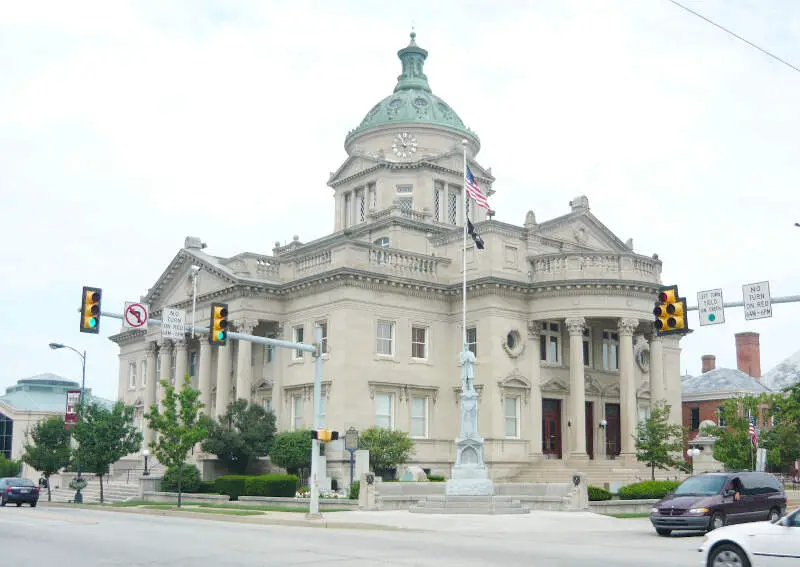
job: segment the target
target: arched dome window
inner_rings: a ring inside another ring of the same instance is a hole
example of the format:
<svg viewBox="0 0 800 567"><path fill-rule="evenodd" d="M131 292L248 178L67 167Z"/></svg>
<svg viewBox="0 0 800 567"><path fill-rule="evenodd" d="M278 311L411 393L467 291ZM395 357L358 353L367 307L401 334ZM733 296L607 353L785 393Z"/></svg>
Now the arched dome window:
<svg viewBox="0 0 800 567"><path fill-rule="evenodd" d="M389 247L390 243L390 238L388 237L382 237L377 239L372 243L374 244L381 247Z"/></svg>

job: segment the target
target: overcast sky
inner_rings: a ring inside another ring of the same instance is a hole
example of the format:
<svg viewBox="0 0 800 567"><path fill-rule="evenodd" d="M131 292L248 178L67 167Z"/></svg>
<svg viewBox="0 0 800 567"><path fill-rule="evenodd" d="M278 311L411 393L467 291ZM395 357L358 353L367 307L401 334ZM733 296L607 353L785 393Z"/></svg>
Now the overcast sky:
<svg viewBox="0 0 800 567"><path fill-rule="evenodd" d="M395 51L405 46L413 19L419 45L430 51L425 69L432 87L482 139L479 161L497 177L492 204L499 220L521 225L529 208L540 221L569 212L569 200L585 193L593 213L622 239L633 238L636 251L664 260L663 283L676 283L692 305L699 290L723 287L726 301L741 301L741 284L769 280L774 296L800 294L800 229L798 135L800 131L800 74L666 0L486 1L198 1L0 1L0 183L4 244L0 253L0 390L23 377L45 372L80 378L80 359L67 351L51 352L46 345L55 340L88 351L87 385L102 396L117 397L117 347L105 338L119 330L119 322L103 319L100 337L77 332L81 285L103 287L105 309L121 311L124 300L136 300L153 284L190 234L203 238L211 254L227 256L243 251L270 253L275 240L312 240L333 230L333 199L326 179L344 160L343 138L394 86L401 67ZM683 341L683 370L697 374L702 353L716 353L719 366L736 367L733 333L745 330L760 332L764 372L800 348L800 304L774 305L772 319L746 322L741 308L728 309L724 326L698 328L696 313L689 318L696 331ZM800 4L783 0L685 0L685 4L800 68Z"/></svg>

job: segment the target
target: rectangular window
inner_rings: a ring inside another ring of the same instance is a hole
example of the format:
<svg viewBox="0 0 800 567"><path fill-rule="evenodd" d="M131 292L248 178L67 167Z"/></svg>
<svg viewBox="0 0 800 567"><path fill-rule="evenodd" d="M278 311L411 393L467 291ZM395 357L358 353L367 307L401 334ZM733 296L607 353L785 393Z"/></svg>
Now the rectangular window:
<svg viewBox="0 0 800 567"><path fill-rule="evenodd" d="M727 425L723 415L724 406L720 406L717 408L718 424L719 426L723 427Z"/></svg>
<svg viewBox="0 0 800 567"><path fill-rule="evenodd" d="M426 328L422 327L412 327L411 347L412 349L412 358L425 360L427 357L427 347L428 333Z"/></svg>
<svg viewBox="0 0 800 567"><path fill-rule="evenodd" d="M358 222L364 222L366 213L366 199L365 194L363 189L359 189L356 194L357 211L358 217Z"/></svg>
<svg viewBox="0 0 800 567"><path fill-rule="evenodd" d="M147 384L147 364L146 360L140 362L140 378L141 386L145 387Z"/></svg>
<svg viewBox="0 0 800 567"><path fill-rule="evenodd" d="M293 342L298 343L304 343L304 328L301 324L301 326L295 326L293 329ZM303 350L294 350L292 356L294 360L298 360L303 358Z"/></svg>
<svg viewBox="0 0 800 567"><path fill-rule="evenodd" d="M156 360L156 367L155 371L156 377L160 377L161 367L161 357L157 355Z"/></svg>
<svg viewBox="0 0 800 567"><path fill-rule="evenodd" d="M377 322L377 339L376 350L377 354L385 356L393 356L394 352L393 348L394 342L394 332L395 326L394 322L382 321Z"/></svg>
<svg viewBox="0 0 800 567"><path fill-rule="evenodd" d="M505 423L505 436L508 438L519 438L520 434L519 419L519 397L504 397Z"/></svg>
<svg viewBox="0 0 800 567"><path fill-rule="evenodd" d="M477 357L477 327L472 327L467 329L467 346L470 351Z"/></svg>
<svg viewBox="0 0 800 567"><path fill-rule="evenodd" d="M412 437L425 438L428 436L428 398L420 396L413 396L411 402L411 430L410 432Z"/></svg>
<svg viewBox="0 0 800 567"><path fill-rule="evenodd" d="M561 352L560 345L561 333L560 322L542 321L540 340L540 356L542 361L555 364L560 363L560 356Z"/></svg>
<svg viewBox="0 0 800 567"><path fill-rule="evenodd" d="M585 367L591 367L592 357L591 329L587 327L583 332L583 361Z"/></svg>
<svg viewBox="0 0 800 567"><path fill-rule="evenodd" d="M136 380L137 374L136 363L132 361L129 365L129 389L135 389L136 385Z"/></svg>
<svg viewBox="0 0 800 567"><path fill-rule="evenodd" d="M443 214L442 207L444 192L444 184L441 182L435 182L434 199L434 220L438 222L442 221L444 215Z"/></svg>
<svg viewBox="0 0 800 567"><path fill-rule="evenodd" d="M189 371L189 376L194 377L198 375L196 373L197 369L197 352L193 350L190 354Z"/></svg>
<svg viewBox="0 0 800 567"><path fill-rule="evenodd" d="M316 321L316 326L322 328L322 350L323 354L328 353L328 336L327 321Z"/></svg>
<svg viewBox="0 0 800 567"><path fill-rule="evenodd" d="M374 182L368 185L369 202L369 206L370 210L376 210L376 188Z"/></svg>
<svg viewBox="0 0 800 567"><path fill-rule="evenodd" d="M699 430L700 418L700 407L694 407L690 409L690 430L695 431Z"/></svg>
<svg viewBox="0 0 800 567"><path fill-rule="evenodd" d="M604 330L602 334L603 356L603 369L609 371L615 371L619 369L619 335L616 331Z"/></svg>
<svg viewBox="0 0 800 567"><path fill-rule="evenodd" d="M459 196L458 192L451 187L448 193L448 222L456 226L458 218L458 200Z"/></svg>
<svg viewBox="0 0 800 567"><path fill-rule="evenodd" d="M402 185L397 185L396 187L396 191L398 195L404 194L405 195L412 194L413 192L413 185L408 184L404 184Z"/></svg>
<svg viewBox="0 0 800 567"><path fill-rule="evenodd" d="M265 364L269 364L270 363L274 360L275 348L273 345L265 345ZM269 337L271 338L275 338L274 335L273 337Z"/></svg>
<svg viewBox="0 0 800 567"><path fill-rule="evenodd" d="M263 402L263 406L264 408L267 412L271 412L273 411L272 402L272 398L270 397L266 397Z"/></svg>
<svg viewBox="0 0 800 567"><path fill-rule="evenodd" d="M393 410L394 394L380 393L375 395L376 426L382 428L392 430L394 425L393 416Z"/></svg>
<svg viewBox="0 0 800 567"><path fill-rule="evenodd" d="M345 228L349 227L352 223L352 204L351 193L349 192L344 195L344 212L343 210L344 226Z"/></svg>
<svg viewBox="0 0 800 567"><path fill-rule="evenodd" d="M302 407L302 396L298 395L293 396L292 411L292 426L293 430L297 431L303 429Z"/></svg>
<svg viewBox="0 0 800 567"><path fill-rule="evenodd" d="M413 198L409 197L405 197L401 198L398 198L398 203L402 212L411 212L413 209Z"/></svg>

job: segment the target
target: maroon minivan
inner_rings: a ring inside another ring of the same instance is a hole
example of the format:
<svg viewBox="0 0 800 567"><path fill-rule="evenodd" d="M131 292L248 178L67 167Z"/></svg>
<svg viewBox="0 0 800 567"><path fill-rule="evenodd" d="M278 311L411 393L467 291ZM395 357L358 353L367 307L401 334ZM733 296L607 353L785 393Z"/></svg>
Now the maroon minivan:
<svg viewBox="0 0 800 567"><path fill-rule="evenodd" d="M779 519L786 511L787 501L783 487L776 477L769 473L761 472L727 472L723 473L704 473L693 476L682 482L677 489L660 500L651 510L650 519L658 535L667 536L673 531L709 531L730 524Z"/></svg>

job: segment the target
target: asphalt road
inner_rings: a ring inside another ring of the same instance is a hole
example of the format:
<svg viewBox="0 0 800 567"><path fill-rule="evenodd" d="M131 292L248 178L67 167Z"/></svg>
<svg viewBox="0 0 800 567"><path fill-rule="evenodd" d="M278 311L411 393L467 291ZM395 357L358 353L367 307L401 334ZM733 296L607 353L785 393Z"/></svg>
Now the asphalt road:
<svg viewBox="0 0 800 567"><path fill-rule="evenodd" d="M498 523L482 529L473 517L468 530L459 530L459 517L439 516L444 531L426 532L332 529L263 525L155 515L145 515L84 509L0 507L0 564L17 566L62 565L140 567L225 567L304 566L357 567L431 565L438 567L534 566L565 567L609 566L622 567L683 567L697 564L699 536L660 538L654 534L646 519L592 521L578 516L562 521L528 520L531 529L499 529Z"/></svg>

